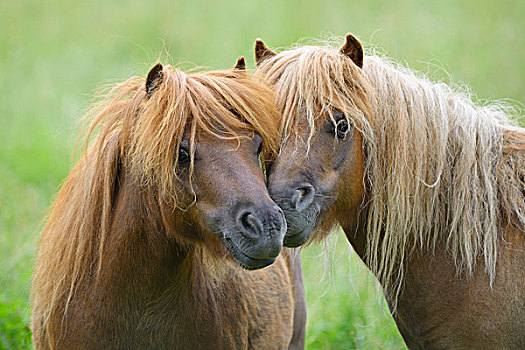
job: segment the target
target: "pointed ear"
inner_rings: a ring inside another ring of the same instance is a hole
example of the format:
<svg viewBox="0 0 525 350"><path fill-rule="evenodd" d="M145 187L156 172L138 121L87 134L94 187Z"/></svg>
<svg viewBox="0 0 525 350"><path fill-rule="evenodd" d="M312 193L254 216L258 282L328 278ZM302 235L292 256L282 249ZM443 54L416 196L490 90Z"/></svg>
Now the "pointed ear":
<svg viewBox="0 0 525 350"><path fill-rule="evenodd" d="M358 67L362 68L363 64L363 48L361 44L351 33L346 35L346 42L340 50L342 54L350 58Z"/></svg>
<svg viewBox="0 0 525 350"><path fill-rule="evenodd" d="M276 55L276 53L268 48L263 42L261 39L257 39L255 45L255 57L256 65L258 66L266 59L272 57Z"/></svg>
<svg viewBox="0 0 525 350"><path fill-rule="evenodd" d="M158 63L149 71L149 72L147 76L145 88L148 96L150 98L155 90L157 89L160 84L161 84L164 77L162 64Z"/></svg>
<svg viewBox="0 0 525 350"><path fill-rule="evenodd" d="M236 66L235 64L234 70L245 70L246 68L245 60L243 56L241 56L237 61Z"/></svg>

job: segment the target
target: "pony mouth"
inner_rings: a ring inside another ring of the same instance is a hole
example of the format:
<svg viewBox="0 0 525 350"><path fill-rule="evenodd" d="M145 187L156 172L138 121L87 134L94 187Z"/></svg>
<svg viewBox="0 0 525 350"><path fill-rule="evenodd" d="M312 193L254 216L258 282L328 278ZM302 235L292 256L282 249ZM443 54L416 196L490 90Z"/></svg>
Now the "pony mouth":
<svg viewBox="0 0 525 350"><path fill-rule="evenodd" d="M255 270L263 268L270 265L275 262L276 258L269 258L259 259L253 258L244 253L233 241L230 237L223 237L222 240L238 264L243 268L247 270Z"/></svg>
<svg viewBox="0 0 525 350"><path fill-rule="evenodd" d="M287 233L284 238L283 242L283 246L291 248L295 248L300 246L304 244L311 236L313 232L314 231L313 226L308 226L308 227L297 233L289 234Z"/></svg>
<svg viewBox="0 0 525 350"><path fill-rule="evenodd" d="M302 212L297 215L297 213L288 213L288 218L287 222L288 226L288 231L285 236L282 245L290 248L295 248L300 246L307 242L314 232L317 222L318 217L321 211L321 206L317 204L313 204L308 211ZM285 217L287 214L285 211Z"/></svg>

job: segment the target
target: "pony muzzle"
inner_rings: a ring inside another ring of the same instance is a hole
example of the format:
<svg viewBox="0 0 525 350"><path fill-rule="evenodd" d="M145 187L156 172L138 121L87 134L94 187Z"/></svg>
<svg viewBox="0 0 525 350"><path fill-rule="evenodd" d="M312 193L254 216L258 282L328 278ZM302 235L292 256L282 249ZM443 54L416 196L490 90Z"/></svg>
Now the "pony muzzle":
<svg viewBox="0 0 525 350"><path fill-rule="evenodd" d="M294 186L288 187L288 182L270 175L269 186L270 197L283 209L287 223L288 231L285 236L283 242L283 246L294 248L306 243L313 233L315 226L321 207L319 203L316 203L316 189L310 182L301 182Z"/></svg>
<svg viewBox="0 0 525 350"><path fill-rule="evenodd" d="M273 263L283 247L283 239L287 229L286 221L283 212L276 204L268 208L254 208L244 209L238 212L236 220L237 233L233 235L227 235L223 238L224 242L234 257L244 268L251 269L261 268Z"/></svg>

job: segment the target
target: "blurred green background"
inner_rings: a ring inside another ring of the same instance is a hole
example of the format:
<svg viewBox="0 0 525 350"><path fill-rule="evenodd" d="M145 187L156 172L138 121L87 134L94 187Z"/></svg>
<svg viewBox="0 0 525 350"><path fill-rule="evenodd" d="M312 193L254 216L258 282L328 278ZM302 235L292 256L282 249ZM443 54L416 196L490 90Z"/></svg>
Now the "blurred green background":
<svg viewBox="0 0 525 350"><path fill-rule="evenodd" d="M31 349L29 324L30 312L28 301L35 248L41 226L41 220L60 183L68 174L79 118L90 103L94 91L104 83L117 81L133 75L145 75L161 54L167 63L229 69L240 55L246 56L249 65L253 67L253 43L260 36L272 48L286 47L302 38L344 34L351 31L365 42L375 44L389 55L439 79L468 82L479 97L491 99L510 98L524 102L525 52L525 1L443 1L423 2L418 0L378 1L312 1L308 0L268 1L99 1L0 1L0 349ZM308 349L399 348L405 347L379 295L374 289L374 280L356 258L351 256L344 238L335 236L340 242L335 248L310 247L303 255L309 313L307 339Z"/></svg>

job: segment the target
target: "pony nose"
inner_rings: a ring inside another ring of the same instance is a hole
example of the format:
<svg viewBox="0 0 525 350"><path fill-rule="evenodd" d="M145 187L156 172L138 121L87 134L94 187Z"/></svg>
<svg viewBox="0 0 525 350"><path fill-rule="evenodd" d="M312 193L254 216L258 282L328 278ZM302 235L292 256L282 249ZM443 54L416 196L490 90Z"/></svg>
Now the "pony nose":
<svg viewBox="0 0 525 350"><path fill-rule="evenodd" d="M315 190L313 186L309 183L305 183L296 188L291 198L292 205L295 206L296 211L300 212L309 207L312 202L313 202L315 194Z"/></svg>
<svg viewBox="0 0 525 350"><path fill-rule="evenodd" d="M275 236L282 236L286 231L286 223L283 211L276 204L268 208L260 209L253 208L241 211L237 217L237 223L241 232L246 238L257 239L265 237L272 238Z"/></svg>
<svg viewBox="0 0 525 350"><path fill-rule="evenodd" d="M237 217L237 223L240 233L250 242L251 248L246 253L253 258L266 258L278 256L282 248L283 239L287 228L283 212L276 204L270 207L263 209L256 208L241 211Z"/></svg>

